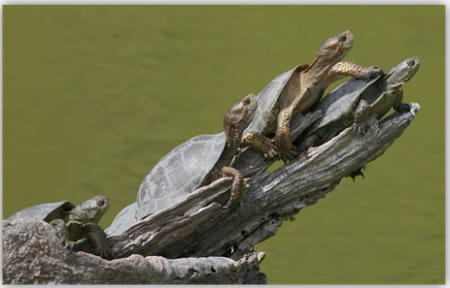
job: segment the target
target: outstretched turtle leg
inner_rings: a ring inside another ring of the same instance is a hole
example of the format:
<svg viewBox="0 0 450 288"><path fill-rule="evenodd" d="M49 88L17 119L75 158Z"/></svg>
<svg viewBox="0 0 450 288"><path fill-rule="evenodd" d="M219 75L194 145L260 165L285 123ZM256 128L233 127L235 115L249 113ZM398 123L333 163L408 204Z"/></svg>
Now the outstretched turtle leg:
<svg viewBox="0 0 450 288"><path fill-rule="evenodd" d="M102 228L96 224L92 222L90 222L83 225L83 230L86 234L86 236L91 242L94 246L98 255L102 257L102 258L109 259L111 258L111 253L108 245L107 238L107 237Z"/></svg>
<svg viewBox="0 0 450 288"><path fill-rule="evenodd" d="M363 79L367 80L375 77L380 75L384 75L384 72L376 66L364 67L358 64L351 62L346 61L342 61L335 64L330 70L327 75L324 79L324 84L326 88L332 83L347 76L350 76L357 79Z"/></svg>
<svg viewBox="0 0 450 288"><path fill-rule="evenodd" d="M245 184L244 179L242 175L239 170L236 169L228 166L226 166L222 168L223 175L224 173L225 175L233 178L231 188L231 195L227 203L227 204L222 208L227 210L231 207L236 208L240 203L243 197L243 196L245 189Z"/></svg>
<svg viewBox="0 0 450 288"><path fill-rule="evenodd" d="M361 135L363 135L367 132L368 128L367 121L371 112L371 110L370 106L366 100L362 99L361 99L355 111L354 121L355 123L354 129Z"/></svg>
<svg viewBox="0 0 450 288"><path fill-rule="evenodd" d="M269 158L270 159L274 158L278 156L278 152L277 147L273 144L271 140L262 134L258 132L251 132L249 133L245 134L240 145L242 147L250 146L253 149L263 154L265 158Z"/></svg>

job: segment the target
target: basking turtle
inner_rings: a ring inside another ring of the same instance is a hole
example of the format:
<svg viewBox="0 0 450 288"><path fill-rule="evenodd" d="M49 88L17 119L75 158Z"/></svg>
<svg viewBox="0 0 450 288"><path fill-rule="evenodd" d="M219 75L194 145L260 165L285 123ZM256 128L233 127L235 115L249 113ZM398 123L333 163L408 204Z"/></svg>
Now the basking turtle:
<svg viewBox="0 0 450 288"><path fill-rule="evenodd" d="M75 207L70 201L64 201L53 203L47 203L34 206L24 209L16 213L7 219L9 221L26 218L41 219L49 223L54 229L64 246L72 248L77 241L87 237L92 243L96 249L98 254L105 258L109 257L109 250L105 233L97 224L103 215L109 209L109 199L105 196L97 196L82 203Z"/></svg>
<svg viewBox="0 0 450 288"><path fill-rule="evenodd" d="M243 131L252 120L254 112L257 107L257 101L254 95L250 94L227 111L224 118L224 132L213 135L203 135L197 136L180 145L160 160L143 181L138 192L136 208L136 219L140 219L150 214L176 203L187 197L189 193L222 177L227 176L234 178L231 189L231 196L224 208L227 209L238 204L242 198L245 186L241 172L231 167L234 158L238 151Z"/></svg>
<svg viewBox="0 0 450 288"><path fill-rule="evenodd" d="M410 111L409 104L402 103L403 95L402 86L412 78L418 70L420 65L420 60L416 57L411 57L404 60L397 65L385 76L379 76L369 80L362 80L352 79L342 84L325 96L315 109L319 109L323 111L324 117L309 127L299 139L299 146L300 150L305 150L312 146L317 146L329 140L341 132L341 131L355 123L355 128L360 134L364 134L367 129L366 125L368 116L372 113L376 113L379 120L393 107L395 111L402 113Z"/></svg>
<svg viewBox="0 0 450 288"><path fill-rule="evenodd" d="M346 76L363 79L368 79L382 73L380 69L373 67L366 68L351 62L337 62L345 57L353 43L353 35L349 29L325 41L317 51L311 65L305 64L296 66L291 70L278 76L263 89L258 96L258 108L253 121L245 131L241 147L249 146L262 153L268 158L281 157L285 162L292 147L289 129L291 118L299 113L306 113L321 97L325 89L333 82ZM276 135L273 139L268 139Z"/></svg>

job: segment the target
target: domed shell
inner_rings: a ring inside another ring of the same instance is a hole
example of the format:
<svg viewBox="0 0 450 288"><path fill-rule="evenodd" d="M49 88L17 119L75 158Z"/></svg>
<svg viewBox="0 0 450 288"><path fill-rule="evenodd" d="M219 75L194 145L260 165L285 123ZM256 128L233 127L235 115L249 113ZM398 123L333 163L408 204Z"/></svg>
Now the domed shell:
<svg viewBox="0 0 450 288"><path fill-rule="evenodd" d="M67 214L75 207L71 202L67 201L61 201L59 202L51 203L47 203L34 206L24 209L14 214L7 219L7 221L11 221L17 219L31 218L36 219L41 219L47 222L49 222L55 219L64 219Z"/></svg>
<svg viewBox="0 0 450 288"><path fill-rule="evenodd" d="M150 214L165 208L182 200L190 193L197 189L204 179L214 166L219 158L226 144L225 134L223 132L215 135L202 135L194 137L175 148L171 152L161 159L144 179L139 189L137 199L136 219L140 219Z"/></svg>

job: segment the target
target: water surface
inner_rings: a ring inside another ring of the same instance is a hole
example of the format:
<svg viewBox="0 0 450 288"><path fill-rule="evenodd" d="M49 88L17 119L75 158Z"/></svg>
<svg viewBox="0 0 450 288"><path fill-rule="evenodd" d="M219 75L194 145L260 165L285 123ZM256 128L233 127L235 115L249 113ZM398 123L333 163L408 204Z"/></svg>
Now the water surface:
<svg viewBox="0 0 450 288"><path fill-rule="evenodd" d="M336 189L315 205L302 211L294 222L285 222L276 236L256 246L267 254L260 268L268 277L269 284L431 284L444 283L445 269L445 10L443 6L4 6L3 73L3 218L28 206L67 199L79 203L98 194L109 195L112 207L99 224L106 228L122 208L134 201L141 181L162 156L194 135L217 133L222 130L222 117L228 108L250 92L258 93L274 77L298 64L310 63L316 50L325 39L350 28L355 36L354 46L345 59L365 66L376 65L386 71L406 57L417 56L421 59L421 69L405 88L405 102L420 102L422 109L412 124L383 156L367 166L364 180L343 179Z"/></svg>

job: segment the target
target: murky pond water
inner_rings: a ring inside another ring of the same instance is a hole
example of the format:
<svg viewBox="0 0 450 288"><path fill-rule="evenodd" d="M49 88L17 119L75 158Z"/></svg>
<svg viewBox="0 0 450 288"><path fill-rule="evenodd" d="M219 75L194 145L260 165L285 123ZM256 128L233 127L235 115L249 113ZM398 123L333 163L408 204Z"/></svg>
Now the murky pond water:
<svg viewBox="0 0 450 288"><path fill-rule="evenodd" d="M367 166L364 180L343 179L336 189L315 205L302 211L294 222L285 222L277 235L258 245L267 254L261 268L267 275L269 283L310 284L352 283L371 284L444 283L445 277L445 6L119 6L5 6L4 10L3 131L3 218L7 217L20 209L41 203L66 199L78 203L99 194L109 195L112 207L100 223L105 228L122 208L135 200L140 182L161 157L191 136L221 132L222 116L228 108L250 92L257 93L274 77L298 64L311 62L316 49L326 39L350 27L356 41L346 59L365 66L376 65L386 71L406 57L417 56L421 59L421 70L405 88L405 102L420 102L422 109L412 124L383 156Z"/></svg>

